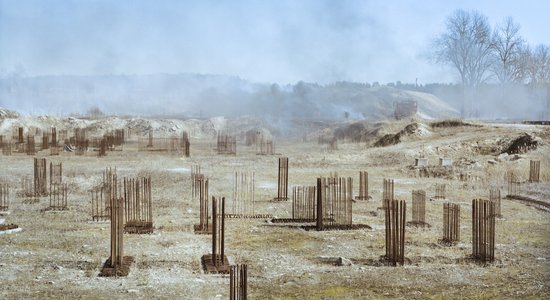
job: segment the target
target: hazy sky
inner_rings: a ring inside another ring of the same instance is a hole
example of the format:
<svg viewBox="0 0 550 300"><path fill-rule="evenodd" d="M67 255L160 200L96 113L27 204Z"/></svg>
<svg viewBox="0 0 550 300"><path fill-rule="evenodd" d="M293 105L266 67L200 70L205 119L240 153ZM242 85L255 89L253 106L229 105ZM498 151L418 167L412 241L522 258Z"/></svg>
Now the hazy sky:
<svg viewBox="0 0 550 300"><path fill-rule="evenodd" d="M550 0L533 1L445 1L437 0L421 1L338 1L263 0L253 1L187 1L35 0L0 0L0 71L5 74L17 66L23 66L26 75L68 74L75 75L173 73L205 73L235 75L245 79L260 82L294 83L300 80L322 83L344 80L363 82L379 81L383 83L399 80L405 82L450 82L456 79L448 70L432 65L426 58L432 38L444 31L444 19L456 9L476 9L487 16L491 25L501 22L504 17L511 16L521 25L521 34L531 44L550 43Z"/></svg>

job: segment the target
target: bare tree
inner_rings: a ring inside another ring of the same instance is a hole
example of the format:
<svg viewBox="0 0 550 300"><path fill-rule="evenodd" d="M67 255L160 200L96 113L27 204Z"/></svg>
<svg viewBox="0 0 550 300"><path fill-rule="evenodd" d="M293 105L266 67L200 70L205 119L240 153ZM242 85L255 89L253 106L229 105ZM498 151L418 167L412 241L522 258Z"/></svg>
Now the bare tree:
<svg viewBox="0 0 550 300"><path fill-rule="evenodd" d="M464 91L468 91L473 92L478 85L488 79L490 75L489 71L492 61L492 55L491 30L487 20L487 17L476 11L470 11L458 10L446 19L446 32L442 34L435 40L434 47L435 52L434 56L437 63L453 66L459 74ZM462 115L466 114L466 95L463 99Z"/></svg>
<svg viewBox="0 0 550 300"><path fill-rule="evenodd" d="M491 39L491 30L486 17L475 11L469 12L462 10L457 10L447 19L446 24L447 31L439 36L435 42L435 57L437 62L455 67L461 77L462 83L466 86L474 87L487 79L488 71L491 64L491 58L490 56L492 48Z"/></svg>
<svg viewBox="0 0 550 300"><path fill-rule="evenodd" d="M542 44L540 44L533 49L527 48L525 55L527 56L527 75L529 84L535 86L539 85L550 84L550 46Z"/></svg>
<svg viewBox="0 0 550 300"><path fill-rule="evenodd" d="M86 113L86 116L92 119L96 119L101 118L105 116L105 114L100 108L96 106L93 106L89 108Z"/></svg>
<svg viewBox="0 0 550 300"><path fill-rule="evenodd" d="M520 28L519 24L515 23L511 17L507 17L502 24L497 25L493 33L492 42L494 51L495 59L492 69L493 73L501 84L518 83L523 81L526 71L526 65L524 60L522 57L522 50L524 46L524 42L519 33Z"/></svg>

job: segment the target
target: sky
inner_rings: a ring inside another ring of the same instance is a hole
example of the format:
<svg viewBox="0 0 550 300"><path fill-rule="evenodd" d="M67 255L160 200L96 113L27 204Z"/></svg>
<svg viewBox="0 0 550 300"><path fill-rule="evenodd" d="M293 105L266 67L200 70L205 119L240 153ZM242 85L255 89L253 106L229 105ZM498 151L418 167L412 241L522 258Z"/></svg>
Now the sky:
<svg viewBox="0 0 550 300"><path fill-rule="evenodd" d="M431 41L445 30L445 19L456 9L476 10L487 16L490 24L495 25L510 15L521 27L520 33L530 45L550 44L550 0L501 1L464 1L418 0L414 1L278 0L177 1L173 0L146 1L142 0L0 0L0 74L8 74L16 70L26 76L185 73L218 74L236 76L253 82L291 84L301 81L325 84L337 81L378 82L384 83L397 81L426 83L458 81L452 69L436 65L429 60Z"/></svg>

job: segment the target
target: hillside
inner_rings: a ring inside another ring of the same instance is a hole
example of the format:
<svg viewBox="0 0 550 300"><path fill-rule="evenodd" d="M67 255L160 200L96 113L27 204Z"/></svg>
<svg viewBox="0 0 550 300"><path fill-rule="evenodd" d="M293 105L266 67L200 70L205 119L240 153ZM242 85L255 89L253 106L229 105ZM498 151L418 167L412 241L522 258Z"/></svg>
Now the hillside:
<svg viewBox="0 0 550 300"><path fill-rule="evenodd" d="M19 116L19 114L17 112L6 109L2 107L0 107L0 118L18 118Z"/></svg>
<svg viewBox="0 0 550 300"><path fill-rule="evenodd" d="M265 119L272 123L277 123L292 119L307 118L341 120L377 120L384 119L392 115L394 102L405 99L418 101L420 114L425 118L457 116L458 112L435 96L429 94L384 86L373 87L368 84L343 82L326 85L301 82L291 85L282 86L275 84L254 83L236 77L215 75L178 74L170 75L158 75L65 76L49 76L22 78L0 78L0 104L25 114L42 115L65 115L74 113L83 114L95 107L110 115L193 117L235 116L252 115Z"/></svg>

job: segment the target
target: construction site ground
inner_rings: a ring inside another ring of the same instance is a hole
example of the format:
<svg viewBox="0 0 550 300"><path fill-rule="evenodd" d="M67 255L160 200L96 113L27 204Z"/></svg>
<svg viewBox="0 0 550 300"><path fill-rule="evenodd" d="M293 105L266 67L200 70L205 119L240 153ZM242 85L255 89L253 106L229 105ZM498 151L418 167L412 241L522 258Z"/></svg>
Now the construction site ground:
<svg viewBox="0 0 550 300"><path fill-rule="evenodd" d="M337 172L341 176L354 178L354 196L358 191L359 171L368 171L370 201L356 201L353 205L353 224L368 224L372 228L320 232L269 222L265 219L226 219L226 253L231 263L248 264L248 291L250 299L500 299L505 298L548 299L550 294L550 212L521 202L502 199L502 217L496 221L495 261L484 266L471 261L471 201L475 198L488 198L490 187L500 187L503 197L506 193L505 171L516 170L527 180L530 159L541 161L541 182L523 185L523 193L538 200L550 201L550 130L548 126L479 123L476 127L447 127L429 128L429 134L416 135L388 147L369 147L366 142L355 143L339 141L338 150L330 152L313 137L309 141L276 139L276 152L289 158L289 197L293 185L314 185L317 177ZM49 199L43 196L38 203L25 204L22 198L14 197L10 204L10 214L2 216L6 224L16 223L23 231L0 235L0 299L38 299L53 298L86 299L142 298L193 299L229 299L229 276L206 274L201 269L201 256L211 252L211 235L195 235L193 226L199 222L199 204L191 199L190 169L192 165L200 164L202 173L210 178L210 195L232 198L234 171L255 171L256 212L283 218L291 218L291 202L270 202L277 195L277 171L278 155L256 155L256 148L238 143L236 155L216 155L214 138L191 136L191 157L187 158L162 152L138 152L136 142L125 144L122 151L108 152L107 156L99 158L92 151L81 157L65 151L58 156L49 156L49 150L37 153L54 162L63 161L63 181L69 184L68 211L45 212ZM152 181L154 234L124 234L124 254L135 259L127 277L112 278L98 277L102 265L109 256L109 222L92 222L90 189L100 184L103 170L108 166L115 167L119 178L151 175ZM395 197L408 202L407 222L411 215L411 190L424 189L429 199L434 196L436 183L446 183L446 200L426 201L426 220L431 228L407 227L405 246L406 265L396 267L385 266L380 257L385 254L384 213L380 210L383 178L395 179ZM472 179L419 178L412 164L422 151L432 165L436 165L440 156L454 160L453 172L469 172ZM0 156L1 180L10 184L15 193L23 176L33 176L33 158L20 153L9 156ZM461 204L461 240L456 246L440 246L444 201ZM519 155L500 155L490 146L519 136L525 132L541 137L542 143L537 149ZM404 126L392 124L398 132ZM229 199L226 213L231 213ZM347 262L339 267L336 261Z"/></svg>

